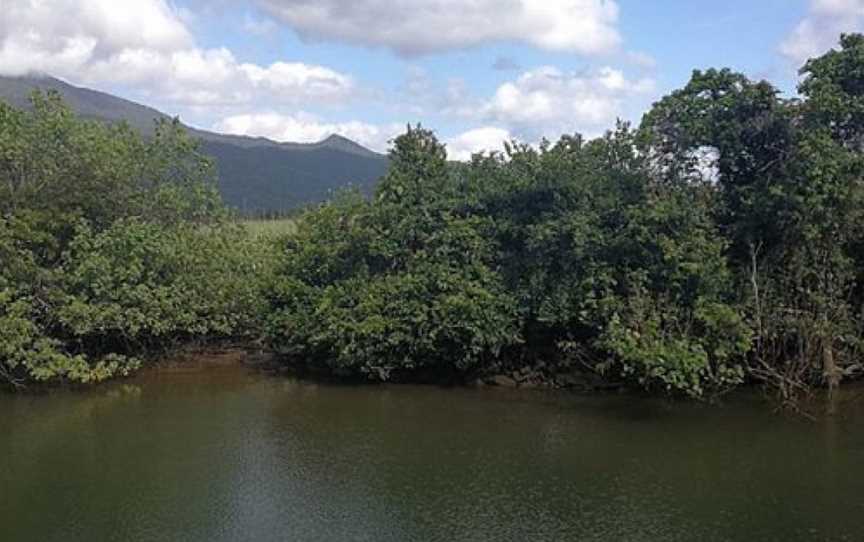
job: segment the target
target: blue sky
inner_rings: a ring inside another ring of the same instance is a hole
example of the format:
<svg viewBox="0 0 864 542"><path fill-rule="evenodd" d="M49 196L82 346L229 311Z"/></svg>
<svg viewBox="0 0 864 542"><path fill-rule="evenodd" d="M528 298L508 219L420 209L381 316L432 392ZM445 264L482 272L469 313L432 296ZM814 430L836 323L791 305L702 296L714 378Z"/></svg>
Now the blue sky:
<svg viewBox="0 0 864 542"><path fill-rule="evenodd" d="M842 31L864 30L864 0L652 0L172 0L4 0L4 17L0 18L0 74L17 75L35 70L152 105L200 128L294 141L316 141L335 131L382 152L407 122L420 122L436 130L455 158L464 158L474 151L500 147L501 139L515 138L530 144L568 131L596 137L620 118L635 121L658 98L685 83L694 68L729 67L755 78L767 78L789 95L794 94L797 67L809 56L828 50Z"/></svg>

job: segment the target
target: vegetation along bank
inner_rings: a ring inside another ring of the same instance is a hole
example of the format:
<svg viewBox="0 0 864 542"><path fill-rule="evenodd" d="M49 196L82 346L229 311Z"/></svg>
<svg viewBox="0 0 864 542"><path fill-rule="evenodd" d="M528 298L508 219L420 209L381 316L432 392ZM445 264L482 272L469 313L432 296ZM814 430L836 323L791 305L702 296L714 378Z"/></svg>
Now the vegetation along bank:
<svg viewBox="0 0 864 542"><path fill-rule="evenodd" d="M429 130L414 126L392 143L389 171L371 197L347 191L293 219L282 234L257 225L253 235L220 203L211 162L176 122L160 121L153 137L143 138L130 128L77 119L54 94L35 94L32 112L0 106L0 380L14 389L38 382L92 382L126 374L181 344L228 340L266 343L287 366L360 379L462 381L502 374L533 374L542 380L577 372L599 380L701 399L750 383L768 386L789 402L815 388L834 389L861 374L864 309L864 36L843 35L840 47L804 65L798 99L784 99L773 85L726 70L696 71L687 85L658 101L636 127L621 123L601 138L588 141L575 134L534 147L511 143L503 153L478 155L469 163L448 163L444 147Z"/></svg>

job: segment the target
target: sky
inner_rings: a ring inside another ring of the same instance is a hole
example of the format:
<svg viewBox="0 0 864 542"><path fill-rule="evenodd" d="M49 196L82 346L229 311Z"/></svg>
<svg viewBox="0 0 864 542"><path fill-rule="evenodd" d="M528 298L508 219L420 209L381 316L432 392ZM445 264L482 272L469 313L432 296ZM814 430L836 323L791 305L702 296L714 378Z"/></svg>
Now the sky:
<svg viewBox="0 0 864 542"><path fill-rule="evenodd" d="M314 142L335 132L380 152L411 122L434 129L453 159L466 159L475 151L500 149L504 139L530 143L574 133L596 138L620 119L636 122L654 101L685 84L694 69L729 67L754 79L767 79L791 97L798 81L797 70L807 58L833 47L841 32L864 31L864 0L189 0L0 0L0 75L43 73L152 106L193 126L219 132L269 137L281 141Z"/></svg>

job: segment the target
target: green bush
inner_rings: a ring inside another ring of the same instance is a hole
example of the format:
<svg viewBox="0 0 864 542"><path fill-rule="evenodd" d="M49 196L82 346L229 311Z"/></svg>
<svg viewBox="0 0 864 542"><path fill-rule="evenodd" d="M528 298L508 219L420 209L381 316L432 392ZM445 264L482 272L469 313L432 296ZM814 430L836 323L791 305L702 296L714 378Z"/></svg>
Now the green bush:
<svg viewBox="0 0 864 542"><path fill-rule="evenodd" d="M372 379L387 380L396 375L408 377L416 370L432 368L441 377L473 370L498 355L503 348L513 343L516 332L515 308L496 281L494 275L483 269L467 270L442 267L420 267L413 271L346 280L320 289L295 282L282 288L283 304L271 320L271 333L280 352L348 374L363 374Z"/></svg>
<svg viewBox="0 0 864 542"><path fill-rule="evenodd" d="M534 367L593 371L608 379L699 399L754 379L775 386L787 400L814 386L837 387L842 380L864 373L864 153L864 35L842 35L840 48L808 62L802 70L801 99L787 100L771 85L728 70L696 71L687 85L656 102L637 129L621 123L602 137L587 142L577 134L532 147L508 142L503 153L476 155L470 163L452 164L432 132L414 126L393 142L388 173L370 200L350 191L298 217L290 234L255 237L232 225L214 190L212 165L175 123L161 123L148 141L125 128L77 120L54 95L35 95L32 113L0 106L0 380L17 384L33 380L95 381L134 370L143 358L186 341L262 334L287 362L374 380L457 377Z"/></svg>
<svg viewBox="0 0 864 542"><path fill-rule="evenodd" d="M499 275L489 267L496 252L493 241L483 236L484 222L454 209L456 188L440 146L430 132L418 128L397 140L390 174L383 180L373 203L350 193L303 216L296 234L287 246L268 297L270 312L268 335L277 350L306 364L373 379L410 378L419 371L430 371L442 378L479 369L519 340L516 304L507 292Z"/></svg>
<svg viewBox="0 0 864 542"><path fill-rule="evenodd" d="M732 283L723 255L725 244L711 219L702 186L656 184L647 161L636 152L633 132L622 125L618 131L587 145L577 138L565 138L554 146L512 148L507 156L486 156L459 168L447 167L441 146L429 132L415 127L395 141L391 170L371 203L351 194L302 216L298 233L286 247L268 298L271 314L268 333L274 346L292 359L374 379L407 378L434 368L439 376L500 370L546 354L566 360L568 347L576 342L594 352L586 368L608 375L695 396L739 383L743 378L742 359L749 346L749 335L740 313L731 305Z"/></svg>
<svg viewBox="0 0 864 542"><path fill-rule="evenodd" d="M34 111L20 112L0 103L0 261L0 381L20 386L32 381L93 382L128 374L141 366L142 360L185 341L253 335L259 327L262 308L261 288L272 268L271 247L230 223L214 188L212 166L176 123L159 123L154 139L144 140L125 126L106 126L76 118L55 95L34 94Z"/></svg>

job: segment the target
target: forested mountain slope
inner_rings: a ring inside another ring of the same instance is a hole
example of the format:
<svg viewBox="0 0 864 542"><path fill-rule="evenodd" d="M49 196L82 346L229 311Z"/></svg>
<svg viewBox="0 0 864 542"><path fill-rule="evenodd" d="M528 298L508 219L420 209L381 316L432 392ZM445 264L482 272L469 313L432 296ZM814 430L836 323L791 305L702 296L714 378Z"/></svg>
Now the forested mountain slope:
<svg viewBox="0 0 864 542"><path fill-rule="evenodd" d="M308 144L275 142L264 138L227 135L189 128L190 132L202 141L205 152L215 158L219 174L220 191L228 205L248 214L284 211L326 199L333 190L351 184L368 193L387 169L387 157L371 151L352 141L335 135L317 143ZM20 108L29 108L29 94L36 88L58 90L74 111L86 118L116 122L125 121L146 135L153 134L154 119L169 117L158 110L105 93L75 86L47 76L0 77L0 99Z"/></svg>

